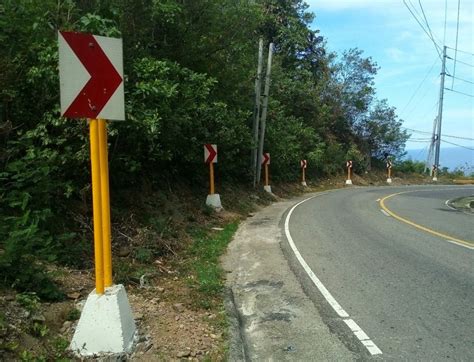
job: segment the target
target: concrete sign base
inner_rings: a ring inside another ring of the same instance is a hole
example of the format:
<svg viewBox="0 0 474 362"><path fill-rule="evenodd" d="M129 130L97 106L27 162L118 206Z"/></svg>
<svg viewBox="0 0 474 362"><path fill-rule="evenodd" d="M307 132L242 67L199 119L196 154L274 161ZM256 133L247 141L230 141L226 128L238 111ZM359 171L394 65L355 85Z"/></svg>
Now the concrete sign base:
<svg viewBox="0 0 474 362"><path fill-rule="evenodd" d="M345 184L348 185L352 185L352 180L348 179L349 180L346 180Z"/></svg>
<svg viewBox="0 0 474 362"><path fill-rule="evenodd" d="M301 185L306 187L307 185L307 184L304 180L301 184Z"/></svg>
<svg viewBox="0 0 474 362"><path fill-rule="evenodd" d="M265 187L264 185L264 191L269 192L267 193L272 193L271 187L270 185L266 185Z"/></svg>
<svg viewBox="0 0 474 362"><path fill-rule="evenodd" d="M391 182L392 184L392 179L391 178L387 178L387 181L386 182L390 184Z"/></svg>
<svg viewBox="0 0 474 362"><path fill-rule="evenodd" d="M222 209L222 206L219 194L209 194L207 197L206 201L206 205L210 206L214 208L218 211Z"/></svg>
<svg viewBox="0 0 474 362"><path fill-rule="evenodd" d="M437 177L433 177L432 180L432 181L436 181L434 182L438 181Z"/></svg>
<svg viewBox="0 0 474 362"><path fill-rule="evenodd" d="M95 290L90 293L85 304L70 346L70 349L78 356L88 356L108 354L120 354L127 353L131 351L137 336L136 328L131 309L125 289L122 285L115 285L106 289L104 295L97 295Z"/></svg>

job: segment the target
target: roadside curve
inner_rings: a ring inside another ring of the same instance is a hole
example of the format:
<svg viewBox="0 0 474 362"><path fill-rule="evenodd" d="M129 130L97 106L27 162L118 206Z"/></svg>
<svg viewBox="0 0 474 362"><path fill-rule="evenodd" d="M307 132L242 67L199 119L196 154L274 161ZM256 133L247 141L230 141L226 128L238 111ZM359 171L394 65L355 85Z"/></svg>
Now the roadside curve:
<svg viewBox="0 0 474 362"><path fill-rule="evenodd" d="M451 235L435 230L419 224L413 221L399 215L390 209L386 206L385 201L396 196L410 193L432 191L430 190L409 190L411 191L406 191L394 193L384 197L380 201L380 205L385 212L396 219L407 224L426 232L439 237L449 242L454 243L472 250L474 250L474 241L472 242L465 240L460 239ZM455 211L457 210L448 205L447 201L445 201L445 206Z"/></svg>
<svg viewBox="0 0 474 362"><path fill-rule="evenodd" d="M406 187L374 187L345 189L314 197L291 208L282 227L289 231L286 254L307 295L312 299L325 323L348 348L363 359L430 360L474 360L474 341L471 334L474 329L474 310L471 306L474 299L474 255L470 249L446 242L446 236L469 242L474 230L472 216L447 208L444 200L470 194L474 189L461 186L412 186ZM370 340L384 353L367 357L357 352L354 336L358 345ZM395 214L442 235L435 234L398 220ZM380 211L380 200L393 194L399 194L385 199L388 217ZM331 298L337 302L337 308L332 308ZM344 321L345 328L341 328L337 320ZM315 288L319 283L325 288ZM318 277L316 283L311 276Z"/></svg>

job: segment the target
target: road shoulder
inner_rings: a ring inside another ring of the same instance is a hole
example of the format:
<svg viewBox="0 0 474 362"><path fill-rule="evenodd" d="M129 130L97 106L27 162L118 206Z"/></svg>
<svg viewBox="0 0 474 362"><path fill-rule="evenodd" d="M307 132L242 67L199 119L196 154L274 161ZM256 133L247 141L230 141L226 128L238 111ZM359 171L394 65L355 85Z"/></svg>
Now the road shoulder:
<svg viewBox="0 0 474 362"><path fill-rule="evenodd" d="M275 203L263 209L241 224L223 259L224 270L228 271L226 284L228 292L227 307L230 316L231 334L231 344L229 350L229 360L351 360L355 357L326 325L312 301L308 298L290 267L281 248L281 243L286 242L281 227L281 219L288 209L303 198Z"/></svg>

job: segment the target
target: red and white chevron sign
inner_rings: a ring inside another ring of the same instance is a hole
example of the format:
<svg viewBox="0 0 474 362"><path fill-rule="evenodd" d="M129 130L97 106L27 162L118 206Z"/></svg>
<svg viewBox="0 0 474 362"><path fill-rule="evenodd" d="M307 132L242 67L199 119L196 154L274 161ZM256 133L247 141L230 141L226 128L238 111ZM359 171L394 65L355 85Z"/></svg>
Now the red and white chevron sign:
<svg viewBox="0 0 474 362"><path fill-rule="evenodd" d="M386 164L386 167L390 169L391 167L392 169L392 163L389 159Z"/></svg>
<svg viewBox="0 0 474 362"><path fill-rule="evenodd" d="M109 38L85 33L69 32L59 32L58 36L59 50L59 65L60 85L61 113L64 117L73 118L99 118L113 120L125 120L124 101L122 39Z"/></svg>
<svg viewBox="0 0 474 362"><path fill-rule="evenodd" d="M263 156L262 161L262 165L269 165L270 163L270 153L264 153Z"/></svg>
<svg viewBox="0 0 474 362"><path fill-rule="evenodd" d="M215 144L205 144L204 147L204 159L205 163L209 164L210 163L217 163L217 145Z"/></svg>
<svg viewBox="0 0 474 362"><path fill-rule="evenodd" d="M346 162L346 167L348 168L352 168L352 161L350 160Z"/></svg>
<svg viewBox="0 0 474 362"><path fill-rule="evenodd" d="M307 160L301 160L300 163L301 168L302 168L306 169L307 167Z"/></svg>

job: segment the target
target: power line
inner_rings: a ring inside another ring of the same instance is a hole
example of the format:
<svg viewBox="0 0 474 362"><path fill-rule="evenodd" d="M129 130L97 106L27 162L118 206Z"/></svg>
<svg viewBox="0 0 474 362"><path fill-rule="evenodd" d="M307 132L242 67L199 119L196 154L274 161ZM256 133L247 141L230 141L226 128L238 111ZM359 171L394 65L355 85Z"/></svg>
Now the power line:
<svg viewBox="0 0 474 362"><path fill-rule="evenodd" d="M454 143L449 141L444 140L440 140L443 142L459 147L464 148L469 150L474 151L474 148L473 148L466 146Z"/></svg>
<svg viewBox="0 0 474 362"><path fill-rule="evenodd" d="M419 5L422 12L423 17L425 21L425 23L428 29L430 36L431 34L431 38L434 42L434 38L435 38L432 32L428 21L426 16L422 5L421 0L418 0Z"/></svg>
<svg viewBox="0 0 474 362"><path fill-rule="evenodd" d="M445 0L445 8L444 25L443 40L443 44L445 47L446 43L446 32L447 16L447 0Z"/></svg>
<svg viewBox="0 0 474 362"><path fill-rule="evenodd" d="M464 95L469 97L474 98L474 95L458 91L448 88L443 88L446 90L456 93Z"/></svg>
<svg viewBox="0 0 474 362"><path fill-rule="evenodd" d="M458 60L456 60L456 63L460 63L465 65L467 66L474 67L474 65L469 63ZM453 58L447 57L449 59L453 60Z"/></svg>
<svg viewBox="0 0 474 362"><path fill-rule="evenodd" d="M428 37L433 43L435 47L437 53L440 59L441 59L441 54L439 50L440 46L438 45L434 39L428 32L416 16L412 10L406 2L406 0L403 0L404 5L405 5L410 12L413 17L417 22Z"/></svg>
<svg viewBox="0 0 474 362"><path fill-rule="evenodd" d="M400 114L404 114L403 113L409 105L421 87L422 85L426 80L433 69L437 62L437 59L435 59L435 61L429 70L412 95L407 103L404 107Z"/></svg>
<svg viewBox="0 0 474 362"><path fill-rule="evenodd" d="M465 140L474 140L474 138L465 137L442 134L441 136L443 137L460 139ZM422 131L405 127L401 126L401 128L417 133L424 134L432 134L432 132L424 131Z"/></svg>
<svg viewBox="0 0 474 362"><path fill-rule="evenodd" d="M452 79L455 79L466 82L467 83L474 84L474 82L467 80L457 77L450 75L447 76L454 78Z"/></svg>
<svg viewBox="0 0 474 362"><path fill-rule="evenodd" d="M424 92L418 100L419 105L424 99L432 88L428 87L427 87ZM415 104L409 109L408 113L411 114L416 108L417 110L418 104ZM440 102L435 103L438 105L439 103ZM425 113L428 114L429 112L429 111ZM406 111L405 113L407 113Z"/></svg>
<svg viewBox="0 0 474 362"><path fill-rule="evenodd" d="M474 56L474 53L463 50L457 49L457 52L463 53L466 54L473 56ZM448 46L446 47L453 50L456 50L455 48L452 48Z"/></svg>
<svg viewBox="0 0 474 362"><path fill-rule="evenodd" d="M458 4L457 21L456 40L455 45L455 49L454 66L453 73L452 84L451 88L453 88L454 84L454 83L456 68L457 51L458 41L459 22L460 6L460 0L458 0Z"/></svg>

